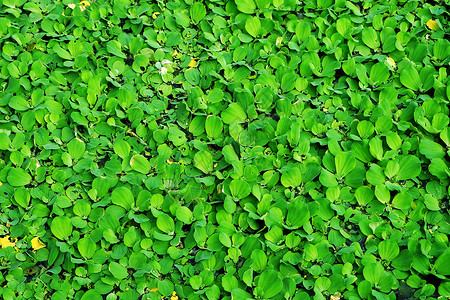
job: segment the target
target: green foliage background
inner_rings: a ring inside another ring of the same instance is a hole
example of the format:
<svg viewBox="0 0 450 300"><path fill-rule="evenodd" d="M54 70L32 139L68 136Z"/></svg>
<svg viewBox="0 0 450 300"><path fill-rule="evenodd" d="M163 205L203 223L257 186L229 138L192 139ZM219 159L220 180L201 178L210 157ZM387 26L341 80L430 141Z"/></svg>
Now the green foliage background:
<svg viewBox="0 0 450 300"><path fill-rule="evenodd" d="M74 3L70 0L0 0L0 298L6 299L233 299L441 299L450 297L449 203L450 91L449 71L450 54L448 1L252 0L99 1Z"/></svg>

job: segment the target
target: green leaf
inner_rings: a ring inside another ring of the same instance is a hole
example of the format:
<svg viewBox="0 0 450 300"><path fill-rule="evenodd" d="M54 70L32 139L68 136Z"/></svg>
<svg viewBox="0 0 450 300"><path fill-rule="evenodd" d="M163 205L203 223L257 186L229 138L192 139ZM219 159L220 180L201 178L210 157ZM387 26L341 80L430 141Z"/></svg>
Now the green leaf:
<svg viewBox="0 0 450 300"><path fill-rule="evenodd" d="M212 172L213 170L213 158L210 152L204 150L197 152L194 156L194 166L202 171L203 173L208 174Z"/></svg>
<svg viewBox="0 0 450 300"><path fill-rule="evenodd" d="M444 158L445 154L446 154L443 147L439 144L429 139L425 138L422 138L419 145L419 150L421 154L425 155L425 157L431 160L431 159L436 158Z"/></svg>
<svg viewBox="0 0 450 300"><path fill-rule="evenodd" d="M165 233L170 234L174 232L175 230L175 225L173 219L168 215L164 213L157 217L157 225L158 229L159 229Z"/></svg>
<svg viewBox="0 0 450 300"><path fill-rule="evenodd" d="M336 172L336 176L338 180L340 180L346 176L349 173L356 167L356 161L353 155L347 152L340 152L335 156Z"/></svg>
<svg viewBox="0 0 450 300"><path fill-rule="evenodd" d="M219 138L222 134L223 128L223 123L221 119L219 117L215 116L208 116L205 122L205 129L207 134L211 139L215 139Z"/></svg>
<svg viewBox="0 0 450 300"><path fill-rule="evenodd" d="M18 168L13 168L8 172L7 181L10 185L14 187L18 187L28 185L31 181L31 177L27 172L22 169Z"/></svg>
<svg viewBox="0 0 450 300"><path fill-rule="evenodd" d="M255 38L260 34L261 26L261 22L259 18L257 17L249 17L246 22L245 27L245 28L249 34Z"/></svg>
<svg viewBox="0 0 450 300"><path fill-rule="evenodd" d="M4 132L0 132L0 150L6 150L11 147L11 141L8 135Z"/></svg>
<svg viewBox="0 0 450 300"><path fill-rule="evenodd" d="M374 49L374 50L380 47L380 41L377 33L374 28L370 27L366 27L362 30L361 34L362 40L364 44L365 44L372 49Z"/></svg>
<svg viewBox="0 0 450 300"><path fill-rule="evenodd" d="M195 68L190 68L192 69L187 69L184 73L186 79L190 84L195 86L199 85L200 81L201 75L199 70Z"/></svg>
<svg viewBox="0 0 450 300"><path fill-rule="evenodd" d="M115 278L121 280L122 280L128 277L128 273L127 268L116 262L110 262L108 270L109 270L114 277Z"/></svg>
<svg viewBox="0 0 450 300"><path fill-rule="evenodd" d="M400 161L400 168L397 174L397 179L400 180L405 180L414 178L418 176L421 172L421 165L420 160L416 156L408 155L409 156L404 156Z"/></svg>
<svg viewBox="0 0 450 300"><path fill-rule="evenodd" d="M115 153L120 157L123 159L129 155L131 148L129 144L126 141L122 140L117 140L119 141L115 141L113 148Z"/></svg>
<svg viewBox="0 0 450 300"><path fill-rule="evenodd" d="M222 120L225 124L238 123L243 123L247 117L244 111L239 104L235 103L231 103L228 108L223 111L221 115L222 116Z"/></svg>
<svg viewBox="0 0 450 300"><path fill-rule="evenodd" d="M289 167L284 170L281 170L282 175L281 176L281 182L284 187L299 187L302 181L302 178L300 170L298 167Z"/></svg>
<svg viewBox="0 0 450 300"><path fill-rule="evenodd" d="M26 99L21 96L14 96L10 99L9 104L9 106L15 110L18 111L25 111L29 109L30 107L30 106L26 100Z"/></svg>
<svg viewBox="0 0 450 300"><path fill-rule="evenodd" d="M281 280L278 276L278 272L272 269L266 269L259 277L257 287L261 289L263 293L263 297L267 299L273 297L279 293L282 289L283 288L283 284Z"/></svg>
<svg viewBox="0 0 450 300"><path fill-rule="evenodd" d="M303 42L309 39L311 32L311 28L310 24L302 20L299 20L295 28L295 33L298 40L298 41Z"/></svg>
<svg viewBox="0 0 450 300"><path fill-rule="evenodd" d="M53 235L57 238L61 240L67 239L72 233L73 227L72 222L70 218L66 216L57 216L52 220L51 227L51 231Z"/></svg>
<svg viewBox="0 0 450 300"><path fill-rule="evenodd" d="M92 241L92 239L88 237L84 237L84 238L78 240L77 245L78 250L83 257L87 259L89 259L93 257L97 249L97 248L96 244Z"/></svg>
<svg viewBox="0 0 450 300"><path fill-rule="evenodd" d="M152 167L149 161L144 156L140 155L133 155L131 159L130 160L130 165L132 169L140 173L144 174L148 174L150 171Z"/></svg>
<svg viewBox="0 0 450 300"><path fill-rule="evenodd" d="M73 160L77 160L81 158L83 156L86 147L84 142L78 138L74 138L69 142L67 146L68 148L68 152L71 157Z"/></svg>
<svg viewBox="0 0 450 300"><path fill-rule="evenodd" d="M106 48L108 52L112 54L121 58L125 59L127 58L125 54L122 52L121 47L122 47L120 43L121 42L119 42L115 40L111 40L106 44Z"/></svg>
<svg viewBox="0 0 450 300"><path fill-rule="evenodd" d="M398 245L395 241L389 240L384 240L379 243L378 247L378 251L381 258L381 259L386 260L390 262L391 261L399 255L400 251L400 249Z"/></svg>
<svg viewBox="0 0 450 300"><path fill-rule="evenodd" d="M231 181L230 186L230 190L233 197L237 199L242 199L246 197L251 193L251 189L250 185L246 182L242 180L236 179L235 179Z"/></svg>
<svg viewBox="0 0 450 300"><path fill-rule="evenodd" d="M119 187L115 189L114 189L111 195L111 202L124 208L129 211L130 210L135 207L135 200L133 195L131 191L126 187Z"/></svg>
<svg viewBox="0 0 450 300"><path fill-rule="evenodd" d="M193 222L194 218L192 211L187 207L183 206L180 206L176 211L176 215L177 219L181 221L186 224L190 224Z"/></svg>
<svg viewBox="0 0 450 300"><path fill-rule="evenodd" d="M65 60L72 60L73 58L71 54L66 50L60 47L59 43L56 43L53 47L53 49L59 57L60 57Z"/></svg>
<svg viewBox="0 0 450 300"><path fill-rule="evenodd" d="M256 9L256 5L254 1L255 0L235 0L237 7L238 10L244 13L248 14L252 14L254 13Z"/></svg>
<svg viewBox="0 0 450 300"><path fill-rule="evenodd" d="M204 5L200 2L196 2L191 6L190 11L191 19L193 20L196 25L198 23L205 18L206 14L206 9Z"/></svg>
<svg viewBox="0 0 450 300"><path fill-rule="evenodd" d="M339 18L336 22L336 29L342 36L347 37L353 30L353 25L350 19L348 18Z"/></svg>
<svg viewBox="0 0 450 300"><path fill-rule="evenodd" d="M267 264L267 256L264 251L257 249L256 250L252 252L251 257L253 261L252 267L254 271L259 272L263 271L266 268Z"/></svg>
<svg viewBox="0 0 450 300"><path fill-rule="evenodd" d="M384 270L381 264L379 262L377 263L368 263L363 269L363 277L373 285L375 285L379 283L382 278L382 275Z"/></svg>
<svg viewBox="0 0 450 300"><path fill-rule="evenodd" d="M84 293L80 300L102 300L103 298L101 294L97 291L93 289L91 290L89 290Z"/></svg>
<svg viewBox="0 0 450 300"><path fill-rule="evenodd" d="M412 196L405 192L401 192L396 195L395 196L392 202L392 206L395 208L402 209L409 209L411 206L413 200Z"/></svg>
<svg viewBox="0 0 450 300"><path fill-rule="evenodd" d="M22 188L17 188L14 194L14 199L20 206L27 209L30 203L31 196L27 189L20 187Z"/></svg>
<svg viewBox="0 0 450 300"><path fill-rule="evenodd" d="M400 77L400 82L406 87L414 91L418 91L422 86L422 84L418 71L413 66L409 66L401 72Z"/></svg>
<svg viewBox="0 0 450 300"><path fill-rule="evenodd" d="M286 224L289 228L296 229L300 228L301 227L307 223L310 217L310 213L308 207L304 201L299 198L298 198L292 202L288 207L286 220Z"/></svg>
<svg viewBox="0 0 450 300"><path fill-rule="evenodd" d="M448 249L440 255L435 262L434 267L437 273L441 275L448 276L450 275L450 263L449 265L450 257L450 249Z"/></svg>

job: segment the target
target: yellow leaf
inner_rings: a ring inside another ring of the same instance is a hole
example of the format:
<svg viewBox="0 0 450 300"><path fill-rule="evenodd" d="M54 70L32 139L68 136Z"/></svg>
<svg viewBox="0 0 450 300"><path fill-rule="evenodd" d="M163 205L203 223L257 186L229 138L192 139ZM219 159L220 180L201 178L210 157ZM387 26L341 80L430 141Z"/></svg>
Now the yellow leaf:
<svg viewBox="0 0 450 300"><path fill-rule="evenodd" d="M193 68L196 66L196 61L193 59L192 58L188 66L188 67Z"/></svg>
<svg viewBox="0 0 450 300"><path fill-rule="evenodd" d="M430 19L431 20L428 20L426 24L429 29L432 30L437 30L439 27L438 23L434 20Z"/></svg>
<svg viewBox="0 0 450 300"><path fill-rule="evenodd" d="M177 55L178 53L176 49L172 55L172 57L178 56Z"/></svg>
<svg viewBox="0 0 450 300"><path fill-rule="evenodd" d="M160 13L159 12L155 12L152 14L152 18L155 19L157 18Z"/></svg>
<svg viewBox="0 0 450 300"><path fill-rule="evenodd" d="M33 250L38 250L42 248L44 248L47 246L43 243L42 243L38 237L36 237L31 240L31 243Z"/></svg>
<svg viewBox="0 0 450 300"><path fill-rule="evenodd" d="M178 296L177 296L175 291L172 293L171 300L178 300Z"/></svg>
<svg viewBox="0 0 450 300"><path fill-rule="evenodd" d="M67 6L72 9L73 9L77 6L73 3L69 3Z"/></svg>
<svg viewBox="0 0 450 300"><path fill-rule="evenodd" d="M158 290L158 288L156 287L152 289L151 288L150 292L157 292Z"/></svg>
<svg viewBox="0 0 450 300"><path fill-rule="evenodd" d="M386 61L388 64L390 66L395 69L396 68L396 64L394 60L390 57L389 56L386 60Z"/></svg>
<svg viewBox="0 0 450 300"><path fill-rule="evenodd" d="M10 237L11 236L7 235L2 238L0 238L0 244L2 248L13 247L15 247L15 243L17 242L17 238L12 241L11 242Z"/></svg>
<svg viewBox="0 0 450 300"><path fill-rule="evenodd" d="M85 0L81 1L79 4L86 6L90 6L91 5L90 2L89 2Z"/></svg>

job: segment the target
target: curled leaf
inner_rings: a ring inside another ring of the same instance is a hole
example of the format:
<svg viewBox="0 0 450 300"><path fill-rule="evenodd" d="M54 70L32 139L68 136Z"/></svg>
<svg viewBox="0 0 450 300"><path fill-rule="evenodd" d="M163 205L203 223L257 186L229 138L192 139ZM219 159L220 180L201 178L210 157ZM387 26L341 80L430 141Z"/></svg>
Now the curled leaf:
<svg viewBox="0 0 450 300"><path fill-rule="evenodd" d="M31 241L31 245L33 250L38 250L42 248L44 248L47 246L41 241L40 241L39 237L34 237Z"/></svg>

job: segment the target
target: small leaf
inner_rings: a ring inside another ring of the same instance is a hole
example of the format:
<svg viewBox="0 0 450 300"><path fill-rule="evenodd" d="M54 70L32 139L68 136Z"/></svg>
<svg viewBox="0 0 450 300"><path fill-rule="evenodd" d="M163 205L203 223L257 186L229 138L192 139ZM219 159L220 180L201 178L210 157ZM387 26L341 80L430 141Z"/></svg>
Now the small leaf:
<svg viewBox="0 0 450 300"><path fill-rule="evenodd" d="M435 30L439 29L439 25L438 24L435 20L431 19L426 22L426 26L431 30Z"/></svg>
<svg viewBox="0 0 450 300"><path fill-rule="evenodd" d="M230 124L234 122L239 123L243 123L247 117L244 111L239 104L235 103L231 103L228 108L223 111L221 115L222 119L225 124Z"/></svg>
<svg viewBox="0 0 450 300"><path fill-rule="evenodd" d="M42 242L39 238L40 237L34 237L31 241L31 245L33 250L35 250L35 251L46 247L47 246L43 243Z"/></svg>
<svg viewBox="0 0 450 300"><path fill-rule="evenodd" d="M356 160L353 155L347 152L340 152L336 155L335 159L336 169L336 176L339 180L343 178L355 168L356 164Z"/></svg>

